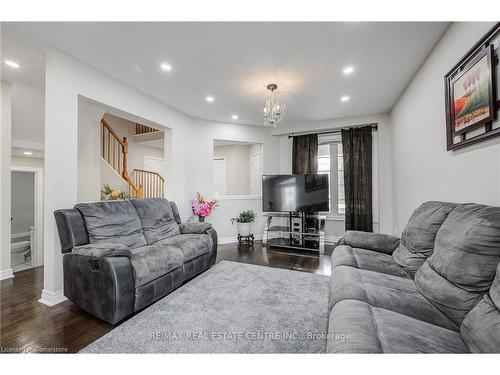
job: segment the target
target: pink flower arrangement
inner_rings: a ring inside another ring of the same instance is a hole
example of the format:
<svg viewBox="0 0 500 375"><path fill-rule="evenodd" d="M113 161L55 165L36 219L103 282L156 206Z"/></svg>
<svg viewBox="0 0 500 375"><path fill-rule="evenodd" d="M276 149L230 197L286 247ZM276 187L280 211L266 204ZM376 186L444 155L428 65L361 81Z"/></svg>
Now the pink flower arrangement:
<svg viewBox="0 0 500 375"><path fill-rule="evenodd" d="M203 219L211 214L212 210L216 207L218 201L214 200L208 200L204 198L201 194L197 192L196 197L191 200L193 212L201 218L203 218Z"/></svg>

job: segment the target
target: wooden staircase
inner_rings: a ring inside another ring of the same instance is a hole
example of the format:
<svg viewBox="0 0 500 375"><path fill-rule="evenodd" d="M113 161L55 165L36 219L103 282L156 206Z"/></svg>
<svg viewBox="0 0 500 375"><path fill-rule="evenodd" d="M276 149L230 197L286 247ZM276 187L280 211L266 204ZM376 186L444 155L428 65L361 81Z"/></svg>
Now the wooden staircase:
<svg viewBox="0 0 500 375"><path fill-rule="evenodd" d="M139 199L143 198L164 197L164 189L165 181L163 177L156 172L139 169L132 170L132 177L128 174L127 165L128 142L126 137L121 138L104 119L101 119L101 156L123 179L129 185L129 196Z"/></svg>
<svg viewBox="0 0 500 375"><path fill-rule="evenodd" d="M159 131L159 130L148 126L137 123L136 122L135 133L137 135L152 133L155 133Z"/></svg>

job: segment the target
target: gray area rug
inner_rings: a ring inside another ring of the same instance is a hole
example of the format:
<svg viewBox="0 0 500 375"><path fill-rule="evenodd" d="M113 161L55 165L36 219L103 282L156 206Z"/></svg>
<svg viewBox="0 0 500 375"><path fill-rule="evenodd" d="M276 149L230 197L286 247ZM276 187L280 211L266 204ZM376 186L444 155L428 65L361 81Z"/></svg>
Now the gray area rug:
<svg viewBox="0 0 500 375"><path fill-rule="evenodd" d="M328 315L328 277L309 273L239 263L222 261L204 273L133 317L81 351L83 353L325 353Z"/></svg>

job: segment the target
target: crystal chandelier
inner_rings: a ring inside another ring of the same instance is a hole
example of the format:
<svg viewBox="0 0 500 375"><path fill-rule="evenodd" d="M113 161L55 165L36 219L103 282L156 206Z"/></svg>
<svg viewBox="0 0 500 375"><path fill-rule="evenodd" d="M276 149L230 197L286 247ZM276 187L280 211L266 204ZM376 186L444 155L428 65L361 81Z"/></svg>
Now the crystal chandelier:
<svg viewBox="0 0 500 375"><path fill-rule="evenodd" d="M285 106L283 103L279 103L276 91L278 87L276 84L268 84L267 89L272 92L269 97L266 101L265 107L263 112L264 124L269 127L275 127L283 122L283 120L285 113Z"/></svg>

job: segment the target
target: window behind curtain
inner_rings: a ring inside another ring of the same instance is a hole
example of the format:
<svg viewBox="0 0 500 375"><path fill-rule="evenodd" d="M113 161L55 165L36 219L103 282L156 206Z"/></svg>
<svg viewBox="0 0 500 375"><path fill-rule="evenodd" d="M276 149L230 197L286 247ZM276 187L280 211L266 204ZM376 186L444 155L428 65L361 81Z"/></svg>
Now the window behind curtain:
<svg viewBox="0 0 500 375"><path fill-rule="evenodd" d="M338 133L322 134L318 136L318 173L324 173L329 175L330 197L330 214L333 216L344 216L345 212L344 170L342 151L341 135ZM378 221L379 216L378 201L378 172L378 137L377 132L373 132L373 141L372 145L373 153L373 210L374 220Z"/></svg>
<svg viewBox="0 0 500 375"><path fill-rule="evenodd" d="M345 205L344 182L343 168L342 145L339 137L323 137L322 142L318 147L318 173L328 174L329 178L330 194L329 200L330 202L330 212L335 215L343 215L345 212Z"/></svg>

